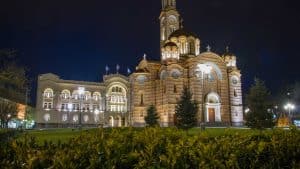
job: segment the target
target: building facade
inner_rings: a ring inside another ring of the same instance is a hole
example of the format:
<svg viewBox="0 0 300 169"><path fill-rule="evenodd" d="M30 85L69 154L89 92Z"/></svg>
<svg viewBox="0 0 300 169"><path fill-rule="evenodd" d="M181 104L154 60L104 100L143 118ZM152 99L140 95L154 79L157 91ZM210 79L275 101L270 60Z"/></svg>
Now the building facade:
<svg viewBox="0 0 300 169"><path fill-rule="evenodd" d="M180 14L177 10L175 0L162 0L162 10L159 18L160 22L160 44L161 52L160 61L148 60L146 56L143 57L133 73L127 77L119 74L109 75L105 75L102 83L73 81L60 79L57 75L49 74L40 75L38 79L37 104L37 123L41 126L61 126L80 125L91 126L99 124L116 127L117 126L145 126L144 118L147 113L147 108L151 105L155 105L159 113L161 126L170 126L174 125L175 117L175 108L177 103L180 98L184 86L188 87L199 107L197 117L199 126L202 123L214 125L218 124L238 126L243 125L243 115L241 74L236 64L236 56L230 53L228 49L221 55L212 52L209 46L205 52L200 52L201 44L201 40L193 33L188 31L183 27Z"/></svg>

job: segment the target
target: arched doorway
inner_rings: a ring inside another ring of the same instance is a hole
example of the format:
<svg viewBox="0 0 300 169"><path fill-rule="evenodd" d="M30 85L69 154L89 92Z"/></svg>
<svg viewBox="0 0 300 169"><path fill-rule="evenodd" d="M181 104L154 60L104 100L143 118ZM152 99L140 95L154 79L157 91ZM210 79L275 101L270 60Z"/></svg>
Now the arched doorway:
<svg viewBox="0 0 300 169"><path fill-rule="evenodd" d="M108 126L110 127L114 127L114 119L112 115L111 117L110 115L109 120Z"/></svg>
<svg viewBox="0 0 300 169"><path fill-rule="evenodd" d="M122 127L122 118L119 116L117 116L115 122L116 120L116 127Z"/></svg>
<svg viewBox="0 0 300 169"><path fill-rule="evenodd" d="M221 122L221 103L219 95L216 93L210 93L206 96L205 113L205 122L213 123L216 122Z"/></svg>

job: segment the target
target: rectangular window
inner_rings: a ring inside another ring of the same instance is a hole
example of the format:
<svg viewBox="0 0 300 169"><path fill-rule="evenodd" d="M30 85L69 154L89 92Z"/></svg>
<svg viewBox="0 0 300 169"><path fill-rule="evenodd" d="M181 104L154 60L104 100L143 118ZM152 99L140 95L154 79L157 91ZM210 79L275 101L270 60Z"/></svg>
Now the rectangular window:
<svg viewBox="0 0 300 169"><path fill-rule="evenodd" d="M43 108L46 109L48 105L46 104L48 103L44 103Z"/></svg>
<svg viewBox="0 0 300 169"><path fill-rule="evenodd" d="M52 109L52 103L48 103L48 109Z"/></svg>

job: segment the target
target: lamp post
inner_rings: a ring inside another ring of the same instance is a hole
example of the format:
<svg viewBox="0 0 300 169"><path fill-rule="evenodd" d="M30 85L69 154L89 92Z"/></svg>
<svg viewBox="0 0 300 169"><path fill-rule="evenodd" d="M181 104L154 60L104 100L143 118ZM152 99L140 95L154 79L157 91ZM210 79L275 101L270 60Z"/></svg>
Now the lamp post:
<svg viewBox="0 0 300 169"><path fill-rule="evenodd" d="M68 117L68 127L70 127L70 118L71 120L70 112L72 111L73 107L72 103L68 103L68 108L69 112Z"/></svg>
<svg viewBox="0 0 300 169"><path fill-rule="evenodd" d="M198 66L198 70L201 71L202 85L202 119L205 123L205 121L204 114L205 116L204 109L204 77L206 74L210 74L212 70L212 67L210 65L204 64L199 64Z"/></svg>
<svg viewBox="0 0 300 169"><path fill-rule="evenodd" d="M82 113L82 104L83 96L85 92L85 88L83 87L79 87L78 90L79 97L79 101L80 105L79 104L80 109L79 116L79 129L81 129L81 125L82 123L81 119Z"/></svg>
<svg viewBox="0 0 300 169"><path fill-rule="evenodd" d="M292 103L287 103L284 107L285 110L288 110L288 115L291 122L291 111L295 109L295 105L291 104Z"/></svg>

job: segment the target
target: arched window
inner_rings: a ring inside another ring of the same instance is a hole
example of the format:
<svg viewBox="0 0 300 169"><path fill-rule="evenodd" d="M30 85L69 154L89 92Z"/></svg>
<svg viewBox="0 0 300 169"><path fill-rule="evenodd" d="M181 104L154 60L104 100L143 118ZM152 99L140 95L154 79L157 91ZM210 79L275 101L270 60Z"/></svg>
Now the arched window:
<svg viewBox="0 0 300 169"><path fill-rule="evenodd" d="M61 93L61 98L64 99L69 99L70 95L70 91L68 90L63 90Z"/></svg>
<svg viewBox="0 0 300 169"><path fill-rule="evenodd" d="M98 101L101 99L101 94L98 92L94 92L93 95L93 100Z"/></svg>
<svg viewBox="0 0 300 169"><path fill-rule="evenodd" d="M234 91L234 97L237 97L237 92L235 88Z"/></svg>
<svg viewBox="0 0 300 169"><path fill-rule="evenodd" d="M174 85L174 90L173 88L174 93L177 93L177 87L178 86Z"/></svg>
<svg viewBox="0 0 300 169"><path fill-rule="evenodd" d="M66 122L68 119L68 115L67 114L63 114L62 119L63 122Z"/></svg>
<svg viewBox="0 0 300 169"><path fill-rule="evenodd" d="M109 111L116 112L123 112L127 111L127 95L126 91L124 87L120 85L115 85L111 87L110 87L107 93L107 108Z"/></svg>
<svg viewBox="0 0 300 169"><path fill-rule="evenodd" d="M72 95L72 99L78 100L79 99L79 95L77 90L73 91Z"/></svg>
<svg viewBox="0 0 300 169"><path fill-rule="evenodd" d="M48 88L44 90L43 97L43 109L48 110L52 109L53 107L53 100L54 94L52 93L54 93L52 89L50 88Z"/></svg>
<svg viewBox="0 0 300 169"><path fill-rule="evenodd" d="M195 45L193 41L189 41L188 46L189 48L188 53L191 54L195 54Z"/></svg>
<svg viewBox="0 0 300 169"><path fill-rule="evenodd" d="M43 93L44 98L53 98L53 90L50 88L48 88L44 90L44 95Z"/></svg>
<svg viewBox="0 0 300 169"><path fill-rule="evenodd" d="M207 95L206 102L209 103L220 103L220 100L218 95L214 93L209 93L211 94Z"/></svg>
<svg viewBox="0 0 300 169"><path fill-rule="evenodd" d="M84 95L84 100L89 100L91 97L91 92L87 91L86 91Z"/></svg>
<svg viewBox="0 0 300 169"><path fill-rule="evenodd" d="M50 118L50 114L48 113L44 115L44 120L47 122L49 122L51 117Z"/></svg>

